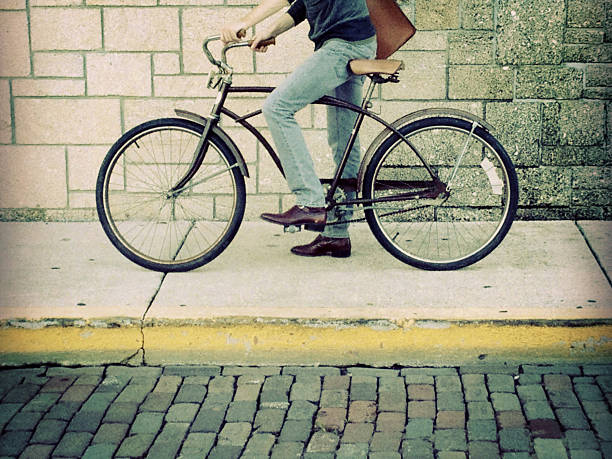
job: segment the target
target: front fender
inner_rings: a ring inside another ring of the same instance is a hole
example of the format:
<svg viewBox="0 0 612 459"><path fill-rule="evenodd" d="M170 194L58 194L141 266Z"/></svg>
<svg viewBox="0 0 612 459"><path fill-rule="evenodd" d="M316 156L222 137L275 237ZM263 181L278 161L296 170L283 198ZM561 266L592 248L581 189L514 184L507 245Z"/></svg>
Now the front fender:
<svg viewBox="0 0 612 459"><path fill-rule="evenodd" d="M246 163L243 156L234 141L222 129L217 126L215 126L212 131L214 135L217 135L228 147L234 155L235 157L241 172L246 178L250 177ZM196 123L204 127L209 121L209 120L197 114L184 110L176 109L175 112L179 117L187 119Z"/></svg>

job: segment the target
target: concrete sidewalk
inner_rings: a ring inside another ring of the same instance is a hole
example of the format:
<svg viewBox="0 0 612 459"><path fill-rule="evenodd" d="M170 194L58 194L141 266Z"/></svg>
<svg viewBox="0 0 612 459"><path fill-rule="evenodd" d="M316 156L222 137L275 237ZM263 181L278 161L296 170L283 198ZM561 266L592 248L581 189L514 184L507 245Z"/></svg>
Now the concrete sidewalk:
<svg viewBox="0 0 612 459"><path fill-rule="evenodd" d="M612 289L610 285L612 222L562 222L516 222L502 245L480 263L454 272L425 272L400 263L380 247L365 224L353 226L353 255L350 259L300 258L288 253L291 246L309 241L313 233L284 235L272 224L245 222L230 247L213 262L193 272L165 275L145 270L125 259L108 241L98 223L0 223L0 246L5 257L1 268L0 319L3 324L0 352L6 362L23 352L41 355L40 351L72 353L86 349L114 354L102 360L108 363L140 351L155 361L166 362L189 351L196 355L214 348L218 359L227 351L238 351L243 358L232 356L232 361L247 363L262 355L274 360L270 353L311 348L312 355L359 352L359 344L396 350L399 356L407 349L406 331L411 329L424 348L441 335L427 335L443 329L449 335L437 343L441 355L462 343L473 350L528 345L531 339L535 348L564 340L568 356L577 346L602 351L610 358ZM546 335L545 327L562 326L567 336ZM28 334L29 348L17 331L40 331L39 335ZM512 334L498 334L501 325L514 327ZM344 348L337 331L353 329L353 334L346 332ZM580 334L578 325L597 325ZM543 333L534 334L528 327L537 324ZM481 334L490 324L489 342ZM321 346L304 346L315 341ZM410 341L411 349L421 349Z"/></svg>

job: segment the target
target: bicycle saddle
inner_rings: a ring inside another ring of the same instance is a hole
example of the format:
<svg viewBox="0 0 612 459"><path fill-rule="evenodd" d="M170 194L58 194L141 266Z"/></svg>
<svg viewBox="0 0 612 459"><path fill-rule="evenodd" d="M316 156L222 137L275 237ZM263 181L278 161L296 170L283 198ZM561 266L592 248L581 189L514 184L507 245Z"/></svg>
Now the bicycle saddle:
<svg viewBox="0 0 612 459"><path fill-rule="evenodd" d="M373 59L369 60L365 59L357 59L349 62L349 69L356 75L386 74L391 75L395 74L405 67L403 61L388 59Z"/></svg>

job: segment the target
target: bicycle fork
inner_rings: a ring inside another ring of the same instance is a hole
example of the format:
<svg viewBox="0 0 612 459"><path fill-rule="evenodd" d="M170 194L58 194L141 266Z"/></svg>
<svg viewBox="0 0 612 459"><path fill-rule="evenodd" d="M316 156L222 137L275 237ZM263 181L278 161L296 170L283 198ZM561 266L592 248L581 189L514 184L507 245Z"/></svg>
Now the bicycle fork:
<svg viewBox="0 0 612 459"><path fill-rule="evenodd" d="M210 134L219 123L221 111L227 97L228 91L231 81L224 77L220 77L218 84L219 90L213 107L210 114L206 119L203 131L196 148L194 154L192 161L184 176L169 190L169 197L175 197L189 187L187 185L197 172L203 163L209 146L209 140Z"/></svg>

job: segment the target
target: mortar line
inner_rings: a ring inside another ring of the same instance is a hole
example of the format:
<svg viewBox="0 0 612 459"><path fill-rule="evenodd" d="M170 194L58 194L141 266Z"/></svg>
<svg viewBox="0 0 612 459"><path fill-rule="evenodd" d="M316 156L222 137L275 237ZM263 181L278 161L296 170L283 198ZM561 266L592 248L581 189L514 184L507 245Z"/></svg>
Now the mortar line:
<svg viewBox="0 0 612 459"><path fill-rule="evenodd" d="M609 286L612 287L612 281L610 277L602 263L600 258L589 241L585 231L581 226L578 221L574 221L575 224L582 236L586 244L598 265L601 271L605 277L608 282Z"/></svg>

